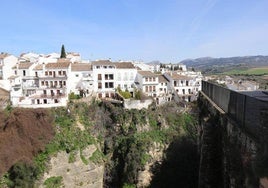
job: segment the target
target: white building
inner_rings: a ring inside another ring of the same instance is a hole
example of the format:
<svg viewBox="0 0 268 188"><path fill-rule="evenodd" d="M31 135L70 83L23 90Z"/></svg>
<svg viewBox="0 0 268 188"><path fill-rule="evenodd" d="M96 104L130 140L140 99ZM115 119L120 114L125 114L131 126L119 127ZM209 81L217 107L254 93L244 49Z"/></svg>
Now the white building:
<svg viewBox="0 0 268 188"><path fill-rule="evenodd" d="M70 89L67 84L69 80L67 75L70 73L70 62L60 62L56 63L39 64L29 63L21 63L15 66L14 71L16 75L9 78L12 85L11 96L11 101L13 106L26 107L47 107L66 106Z"/></svg>
<svg viewBox="0 0 268 188"><path fill-rule="evenodd" d="M97 94L99 98L108 97L114 98L116 90L119 86L122 90L129 90L127 91L131 92L135 91L133 86L135 78L137 71L133 64L129 62L119 62L115 63L108 60L101 60L97 61L93 61L92 63L94 86L94 90Z"/></svg>
<svg viewBox="0 0 268 188"><path fill-rule="evenodd" d="M157 87L159 83L159 79L158 75L149 71L138 71L137 74L135 81L135 83L138 89L139 89L148 96L157 97L158 93L157 92Z"/></svg>
<svg viewBox="0 0 268 188"><path fill-rule="evenodd" d="M13 55L12 55L5 53L1 53L0 56L0 87L5 89L9 91L10 90L10 86L8 78L13 75L14 75L12 68L14 66L15 66L18 60L18 58Z"/></svg>
<svg viewBox="0 0 268 188"><path fill-rule="evenodd" d="M74 94L82 96L86 96L93 95L94 85L93 76L92 65L88 63L73 63L75 64L71 64L71 72L69 75L70 85L71 91L69 92L74 92Z"/></svg>
<svg viewBox="0 0 268 188"><path fill-rule="evenodd" d="M168 79L172 90L176 92L182 100L184 100L188 102L190 102L197 99L198 92L200 89L200 87L201 83L193 78L189 76L187 76L181 75L176 72L172 72L168 73L165 73L164 76Z"/></svg>
<svg viewBox="0 0 268 188"><path fill-rule="evenodd" d="M169 81L162 75L158 75L158 78L159 82L157 88L156 87L157 93L157 97L155 99L157 104L162 104L166 102L171 101L172 97L172 90L171 90Z"/></svg>

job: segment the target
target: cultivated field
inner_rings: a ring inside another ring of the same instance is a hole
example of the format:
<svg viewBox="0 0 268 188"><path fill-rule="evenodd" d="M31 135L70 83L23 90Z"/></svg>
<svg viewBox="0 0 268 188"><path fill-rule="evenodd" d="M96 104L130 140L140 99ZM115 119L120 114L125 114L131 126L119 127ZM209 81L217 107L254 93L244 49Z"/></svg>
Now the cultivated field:
<svg viewBox="0 0 268 188"><path fill-rule="evenodd" d="M222 74L233 75L237 74L244 75L268 75L268 66L264 67L260 67L256 68L242 69L244 70L239 69L235 69L227 72L225 72Z"/></svg>

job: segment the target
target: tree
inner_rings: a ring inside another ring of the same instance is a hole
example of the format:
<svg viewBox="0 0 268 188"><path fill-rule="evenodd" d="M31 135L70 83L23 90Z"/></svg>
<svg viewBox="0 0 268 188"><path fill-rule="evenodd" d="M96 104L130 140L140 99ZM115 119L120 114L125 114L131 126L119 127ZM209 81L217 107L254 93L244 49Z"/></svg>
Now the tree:
<svg viewBox="0 0 268 188"><path fill-rule="evenodd" d="M62 45L61 50L61 54L60 58L66 58L66 54L65 50L64 45Z"/></svg>

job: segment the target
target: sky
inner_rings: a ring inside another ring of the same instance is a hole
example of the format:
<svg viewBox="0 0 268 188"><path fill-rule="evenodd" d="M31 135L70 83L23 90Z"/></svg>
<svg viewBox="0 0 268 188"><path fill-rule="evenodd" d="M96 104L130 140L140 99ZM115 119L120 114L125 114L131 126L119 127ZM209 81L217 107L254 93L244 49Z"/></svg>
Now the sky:
<svg viewBox="0 0 268 188"><path fill-rule="evenodd" d="M186 59L204 57L224 57L258 55L268 55L268 0L262 0L2 0L1 4L0 52L6 52L17 56L25 52L48 54L54 52L60 53L61 45L64 44L66 52L77 52L81 54L82 59L94 60L98 59L127 60L132 60L148 62L158 60L165 63L176 62Z"/></svg>

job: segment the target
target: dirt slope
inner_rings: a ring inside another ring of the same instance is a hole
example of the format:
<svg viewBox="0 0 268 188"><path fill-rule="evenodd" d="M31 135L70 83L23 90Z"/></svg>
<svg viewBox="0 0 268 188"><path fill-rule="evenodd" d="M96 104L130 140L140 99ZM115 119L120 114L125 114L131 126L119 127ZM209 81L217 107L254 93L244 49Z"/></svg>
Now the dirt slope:
<svg viewBox="0 0 268 188"><path fill-rule="evenodd" d="M41 109L15 109L8 115L4 113L5 112L0 111L0 176L4 173L14 164L19 161L30 162L34 155L43 150L45 146L53 137L54 133L52 125L53 119L49 114L47 110Z"/></svg>

